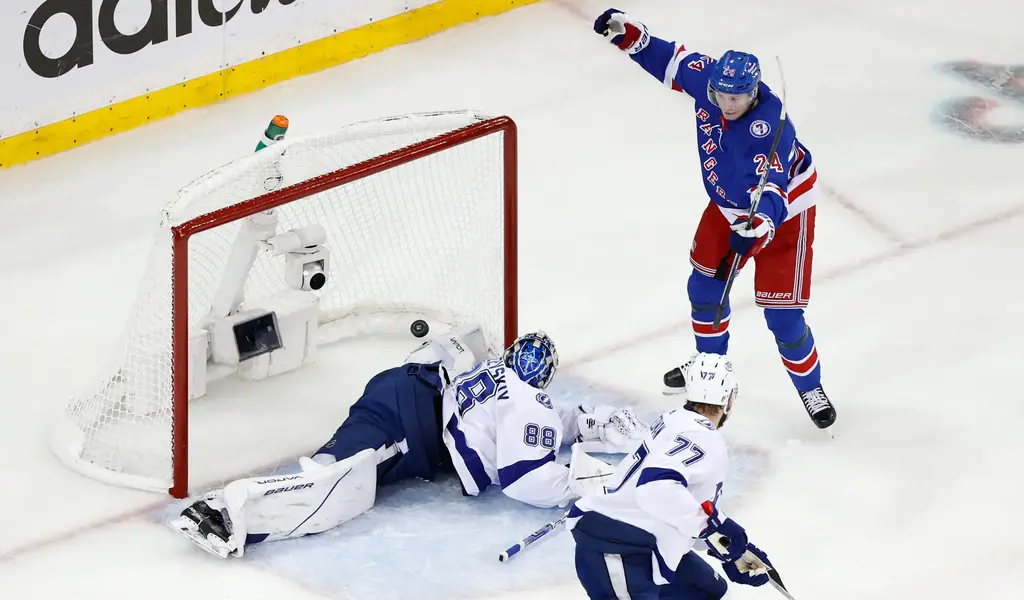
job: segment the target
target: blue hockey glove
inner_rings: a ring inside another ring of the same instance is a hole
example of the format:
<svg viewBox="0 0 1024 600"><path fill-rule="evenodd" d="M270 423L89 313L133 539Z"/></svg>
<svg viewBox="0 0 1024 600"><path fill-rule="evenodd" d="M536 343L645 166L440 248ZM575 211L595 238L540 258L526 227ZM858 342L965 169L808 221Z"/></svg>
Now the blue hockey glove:
<svg viewBox="0 0 1024 600"><path fill-rule="evenodd" d="M757 213L754 217L752 227L747 229L748 219L747 215L740 216L731 226L732 232L729 239L730 250L738 255L751 257L755 256L773 239L775 232L775 224L769 217L761 213Z"/></svg>
<svg viewBox="0 0 1024 600"><path fill-rule="evenodd" d="M734 561L723 563L723 569L731 582L757 587L763 585L769 581L769 576L766 569L773 566L764 552L752 544L748 543L745 551L741 557Z"/></svg>
<svg viewBox="0 0 1024 600"><path fill-rule="evenodd" d="M620 10L612 8L607 10L596 19L594 25L595 32L608 38L610 42L629 54L634 54L643 50L649 43L650 37L647 27L642 23L632 19Z"/></svg>
<svg viewBox="0 0 1024 600"><path fill-rule="evenodd" d="M709 549L708 553L724 562L736 560L742 556L748 545L748 540L745 531L740 525L730 518L722 520L719 511L709 502L704 502L705 511L708 515L706 528L700 532L699 537L707 542Z"/></svg>

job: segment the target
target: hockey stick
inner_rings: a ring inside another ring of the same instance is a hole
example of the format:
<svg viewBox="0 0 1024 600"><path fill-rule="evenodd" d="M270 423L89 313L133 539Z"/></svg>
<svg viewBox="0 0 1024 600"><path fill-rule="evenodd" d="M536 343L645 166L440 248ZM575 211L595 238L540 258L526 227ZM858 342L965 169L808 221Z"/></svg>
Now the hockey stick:
<svg viewBox="0 0 1024 600"><path fill-rule="evenodd" d="M778 572L773 566L769 566L756 555L747 549L741 557L748 565L753 565L754 569L764 569L769 577L769 582L781 594L788 600L795 600L786 588ZM728 552L728 548L731 544L731 540L726 536L717 533L713 533L706 539L710 544L714 546L719 553L724 555ZM713 503L709 501L704 501L701 506L704 512L709 516L713 514L715 510Z"/></svg>
<svg viewBox="0 0 1024 600"><path fill-rule="evenodd" d="M503 552L499 554L498 558L499 562L506 562L514 556L556 529L560 525L564 523L567 517L568 513L564 513L559 518L548 523L518 542L509 547Z"/></svg>
<svg viewBox="0 0 1024 600"><path fill-rule="evenodd" d="M776 56L780 76L781 108L779 121L767 159L765 170L761 175L757 189L751 198L751 203L745 228L748 232L752 228L759 204L768 180L768 176L771 171L773 158L776 154L787 117L785 104L786 94L781 62ZM735 253L730 267L726 286L719 303L713 323L713 330L718 331L731 290L738 272L741 259L741 255Z"/></svg>

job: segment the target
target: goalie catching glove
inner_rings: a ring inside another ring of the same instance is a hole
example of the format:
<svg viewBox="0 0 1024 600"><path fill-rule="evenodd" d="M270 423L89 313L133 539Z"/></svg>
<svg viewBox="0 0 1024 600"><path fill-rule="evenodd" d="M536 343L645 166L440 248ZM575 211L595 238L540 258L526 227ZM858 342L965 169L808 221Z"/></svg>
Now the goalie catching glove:
<svg viewBox="0 0 1024 600"><path fill-rule="evenodd" d="M588 494L596 493L601 494L605 493L605 483L614 474L615 466L589 455L588 452L617 454L632 452L642 439L650 427L638 418L632 408L625 407L601 406L593 407L579 406L576 426L579 432L572 447L572 452L569 467L569 488L572 493L581 497Z"/></svg>
<svg viewBox="0 0 1024 600"><path fill-rule="evenodd" d="M590 452L603 453L631 453L642 440L649 427L635 413L633 409L628 407L598 406L594 408L580 406L583 413L578 416L577 422L579 433L576 439L577 443L583 443L583 448Z"/></svg>

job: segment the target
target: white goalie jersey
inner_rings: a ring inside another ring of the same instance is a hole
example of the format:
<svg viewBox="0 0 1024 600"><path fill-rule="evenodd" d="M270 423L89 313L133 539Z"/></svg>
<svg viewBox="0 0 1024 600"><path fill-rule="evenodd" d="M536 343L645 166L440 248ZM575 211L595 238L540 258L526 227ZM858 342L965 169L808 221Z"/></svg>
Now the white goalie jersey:
<svg viewBox="0 0 1024 600"><path fill-rule="evenodd" d="M497 358L484 362L456 379L445 389L443 397L443 440L448 449L465 491L468 495L477 495L491 484L499 485L504 493L514 499L540 507L564 506L579 496L569 488L569 468L554 461L564 439L574 439L578 432L576 421L580 412L572 410L557 411L546 393L523 382Z"/></svg>
<svg viewBox="0 0 1024 600"><path fill-rule="evenodd" d="M441 436L466 493L474 496L495 483L512 499L540 507L565 506L589 490L599 488L614 468L580 450L582 444L575 444L569 466L555 462L562 441L581 439L603 448L631 445L647 430L630 409L607 406L556 409L548 395L523 381L499 359L486 359L486 346L479 326L468 325L426 341L408 355L406 362L442 365L446 383L442 393ZM240 479L208 494L169 523L170 527L212 554L222 557L243 555L246 544L287 539L324 531L358 516L373 506L376 496L378 451L371 447L337 462L327 454L298 458L300 471L277 476ZM451 372L462 374L449 379Z"/></svg>

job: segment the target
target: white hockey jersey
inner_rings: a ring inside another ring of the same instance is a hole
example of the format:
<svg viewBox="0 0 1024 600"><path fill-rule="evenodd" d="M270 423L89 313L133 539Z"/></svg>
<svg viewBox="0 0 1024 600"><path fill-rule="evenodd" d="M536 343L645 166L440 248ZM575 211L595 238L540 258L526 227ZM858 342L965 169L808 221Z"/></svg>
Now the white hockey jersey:
<svg viewBox="0 0 1024 600"><path fill-rule="evenodd" d="M576 435L575 413L561 413L554 408L550 399L544 392L521 381L513 370L506 368L499 358L484 362L453 381L443 392L443 439L467 494L477 495L491 484L498 484L506 495L519 501L541 507L565 506L577 496L569 490L569 469L554 461L563 439L573 439Z"/></svg>
<svg viewBox="0 0 1024 600"><path fill-rule="evenodd" d="M728 470L728 455L724 439L709 420L696 412L684 409L677 409L662 415L653 423L644 440L633 454L624 458L606 486L604 494L590 493L577 500L566 525L571 529L582 514L591 511L647 531L657 539L655 581L660 584L666 583L684 555L693 548L699 532L706 527L707 518L701 507L702 501L718 501Z"/></svg>

